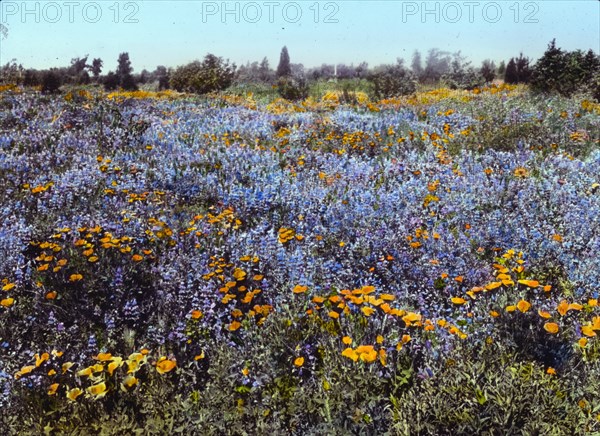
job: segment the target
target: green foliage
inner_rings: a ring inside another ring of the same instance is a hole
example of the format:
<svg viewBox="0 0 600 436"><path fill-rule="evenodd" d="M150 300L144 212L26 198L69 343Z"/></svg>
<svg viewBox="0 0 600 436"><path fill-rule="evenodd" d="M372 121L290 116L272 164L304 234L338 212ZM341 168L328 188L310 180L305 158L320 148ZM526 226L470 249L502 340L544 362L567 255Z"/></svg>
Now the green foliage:
<svg viewBox="0 0 600 436"><path fill-rule="evenodd" d="M61 85L61 81L60 77L56 72L52 70L48 70L43 74L42 81L42 92L52 94L58 92Z"/></svg>
<svg viewBox="0 0 600 436"><path fill-rule="evenodd" d="M277 83L277 91L281 97L291 101L296 101L305 99L308 95L309 89L305 79L302 77L289 77L280 77Z"/></svg>
<svg viewBox="0 0 600 436"><path fill-rule="evenodd" d="M558 93L568 97L578 91L587 91L593 94L596 99L600 91L599 79L600 57L590 50L585 54L579 50L571 52L565 51L556 46L555 40L552 40L543 56L538 60L533 69L531 87L535 92Z"/></svg>
<svg viewBox="0 0 600 436"><path fill-rule="evenodd" d="M286 46L284 46L281 51L279 64L277 68L276 73L277 78L287 77L291 75L291 67L289 54Z"/></svg>
<svg viewBox="0 0 600 436"><path fill-rule="evenodd" d="M403 67L401 63L385 66L371 74L369 79L373 84L373 93L376 99L381 99L411 94L416 91L416 80L412 73Z"/></svg>
<svg viewBox="0 0 600 436"><path fill-rule="evenodd" d="M205 94L226 89L232 84L235 72L235 64L230 65L228 61L225 61L221 58L208 53L202 62L195 61L183 66L179 67L172 73L170 81L171 87L180 92L187 92L199 94Z"/></svg>
<svg viewBox="0 0 600 436"><path fill-rule="evenodd" d="M484 434L519 434L528 435L551 434L579 434L600 429L600 423L587 406L590 396L600 385L593 377L599 370L597 365L582 368L579 374L572 373L558 378L545 372L543 367L535 363L521 361L516 355L511 353L500 343L489 340L483 346L471 348L459 347L447 358L433 363L435 375L416 384L400 397L391 399L394 427L397 434L452 434L461 435ZM583 398L587 407L577 404ZM580 394L573 385L581 389Z"/></svg>

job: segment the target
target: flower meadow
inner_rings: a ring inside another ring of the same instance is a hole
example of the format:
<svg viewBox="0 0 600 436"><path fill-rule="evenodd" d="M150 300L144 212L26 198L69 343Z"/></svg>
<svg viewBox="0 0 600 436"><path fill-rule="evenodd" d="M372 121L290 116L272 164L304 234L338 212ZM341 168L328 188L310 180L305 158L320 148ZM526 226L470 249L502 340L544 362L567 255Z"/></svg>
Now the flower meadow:
<svg viewBox="0 0 600 436"><path fill-rule="evenodd" d="M438 89L378 102L357 94L349 105L334 91L296 104L283 100L256 102L252 95L217 94L202 98L168 92L92 93L81 88L56 97L12 87L1 91L0 110L0 424L10 434L426 434L597 434L600 430L600 146L600 105L584 98L537 97L521 86L495 85L466 92Z"/></svg>

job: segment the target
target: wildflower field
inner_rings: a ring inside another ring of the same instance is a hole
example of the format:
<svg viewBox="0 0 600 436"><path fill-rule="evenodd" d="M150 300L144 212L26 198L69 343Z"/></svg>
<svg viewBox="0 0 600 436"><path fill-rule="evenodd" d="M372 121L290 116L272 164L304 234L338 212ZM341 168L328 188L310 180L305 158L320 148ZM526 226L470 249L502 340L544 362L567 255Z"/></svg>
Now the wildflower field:
<svg viewBox="0 0 600 436"><path fill-rule="evenodd" d="M522 86L496 85L470 91L432 90L397 99L374 101L359 93L351 97L330 91L322 99L257 101L250 95L217 94L202 98L168 92L97 94L78 89L55 97L5 86L0 96L0 429L8 434L600 434L600 143L600 104L583 98L537 97Z"/></svg>

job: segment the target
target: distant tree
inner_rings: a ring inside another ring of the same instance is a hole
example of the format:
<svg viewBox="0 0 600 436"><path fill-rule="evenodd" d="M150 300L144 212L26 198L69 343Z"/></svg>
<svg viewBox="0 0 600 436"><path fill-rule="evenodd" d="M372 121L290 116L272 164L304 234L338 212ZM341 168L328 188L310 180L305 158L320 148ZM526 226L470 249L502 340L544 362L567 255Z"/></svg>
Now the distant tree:
<svg viewBox="0 0 600 436"><path fill-rule="evenodd" d="M416 88L416 79L412 72L406 69L399 58L396 64L392 65L384 65L377 68L369 75L369 80L373 85L373 92L376 99L381 99L411 94L415 92Z"/></svg>
<svg viewBox="0 0 600 436"><path fill-rule="evenodd" d="M530 66L530 62L529 58L525 57L520 53L519 57L515 60L517 72L518 80L519 83L529 83L531 76L532 72Z"/></svg>
<svg viewBox="0 0 600 436"><path fill-rule="evenodd" d="M366 78L369 72L368 63L366 62L361 62L355 69L355 77L360 78Z"/></svg>
<svg viewBox="0 0 600 436"><path fill-rule="evenodd" d="M276 74L277 78L286 77L291 75L292 73L289 54L286 46L284 46L281 51L280 56L280 60L277 69Z"/></svg>
<svg viewBox="0 0 600 436"><path fill-rule="evenodd" d="M158 90L161 91L169 88L169 79L170 81L169 73L166 67L161 65L162 66L158 66L152 74L155 80L158 80Z"/></svg>
<svg viewBox="0 0 600 436"><path fill-rule="evenodd" d="M445 74L440 78L447 84L445 85L453 89L463 89L470 90L483 85L485 82L485 78L479 73L481 72L475 70L465 58L460 51L453 54L451 63L450 72Z"/></svg>
<svg viewBox="0 0 600 436"><path fill-rule="evenodd" d="M119 80L119 86L125 90L129 91L138 89L137 88L135 81L132 75L133 70L129 56L130 55L126 52L119 54L118 60L118 64L116 74Z"/></svg>
<svg viewBox="0 0 600 436"><path fill-rule="evenodd" d="M337 78L342 79L350 79L354 77L355 77L355 69L353 65L347 66L349 65L343 64L338 64L336 68L337 68Z"/></svg>
<svg viewBox="0 0 600 436"><path fill-rule="evenodd" d="M505 83L512 84L517 84L518 82L518 75L516 65L514 58L511 58L506 66L504 78Z"/></svg>
<svg viewBox="0 0 600 436"><path fill-rule="evenodd" d="M31 87L38 86L41 84L42 80L42 74L38 71L34 69L28 69L24 71L23 78L23 85Z"/></svg>
<svg viewBox="0 0 600 436"><path fill-rule="evenodd" d="M202 62L196 61L177 68L171 76L171 86L178 91L189 92L200 94L204 94L215 91L224 90L232 84L235 74L236 66L212 54L208 54Z"/></svg>
<svg viewBox="0 0 600 436"><path fill-rule="evenodd" d="M95 81L97 82L102 71L103 63L103 61L99 58L94 58L92 62L90 69L93 75Z"/></svg>
<svg viewBox="0 0 600 436"><path fill-rule="evenodd" d="M481 75L482 75L486 82L491 82L495 79L496 75L496 67L494 62L488 59L487 59L482 62L482 63L481 67L479 71Z"/></svg>
<svg viewBox="0 0 600 436"><path fill-rule="evenodd" d="M598 85L596 78L600 77L600 58L590 50L585 54L580 49L572 52L564 51L556 46L556 41L552 40L544 54L534 65L531 78L531 89L537 92L556 92L568 96L578 91L588 91L595 95Z"/></svg>
<svg viewBox="0 0 600 436"><path fill-rule="evenodd" d="M497 76L503 78L504 78L505 73L506 69L506 64L504 60L502 60L499 64L497 71Z"/></svg>
<svg viewBox="0 0 600 436"><path fill-rule="evenodd" d="M52 69L44 72L42 78L42 92L45 93L52 94L58 92L61 85L61 78L59 74L56 70Z"/></svg>
<svg viewBox="0 0 600 436"><path fill-rule="evenodd" d="M273 72L270 67L268 61L266 57L264 57L260 64L259 69L259 80L265 83L270 83L273 79Z"/></svg>
<svg viewBox="0 0 600 436"><path fill-rule="evenodd" d="M103 83L105 90L109 91L113 91L117 89L119 87L120 83L119 78L114 72L110 71L106 76L104 79Z"/></svg>
<svg viewBox="0 0 600 436"><path fill-rule="evenodd" d="M22 84L24 70L22 65L16 63L16 59L13 59L9 62L8 62L0 68L0 83L11 84Z"/></svg>
<svg viewBox="0 0 600 436"><path fill-rule="evenodd" d="M444 74L450 73L452 58L449 52L442 51L436 48L434 48L429 50L426 60L425 69L423 73L423 81L432 82L438 81Z"/></svg>
<svg viewBox="0 0 600 436"><path fill-rule="evenodd" d="M419 78L423 75L424 69L423 71L422 58L421 53L417 50L415 50L413 54L411 66L411 69L414 75L418 78Z"/></svg>

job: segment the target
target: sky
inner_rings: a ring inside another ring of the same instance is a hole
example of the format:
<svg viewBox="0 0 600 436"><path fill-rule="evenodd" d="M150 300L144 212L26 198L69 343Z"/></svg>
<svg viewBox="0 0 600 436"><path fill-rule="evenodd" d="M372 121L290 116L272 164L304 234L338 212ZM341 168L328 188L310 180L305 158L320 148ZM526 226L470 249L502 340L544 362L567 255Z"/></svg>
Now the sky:
<svg viewBox="0 0 600 436"><path fill-rule="evenodd" d="M371 66L393 62L402 57L409 65L414 50L420 50L424 57L431 47L450 52L459 51L476 66L488 58L497 62L518 56L520 52L534 60L542 55L550 41L555 37L558 46L566 50L591 49L600 53L600 4L599 0L479 1L357 1L279 0L235 1L161 1L157 0L115 1L60 0L54 1L0 0L0 57L1 65L15 59L26 68L42 68L68 66L73 57L103 58L105 73L116 68L119 53L128 52L135 72L154 69L157 65L175 67L213 53L239 65L267 58L272 68L276 68L282 46L287 46L292 63L302 63L307 67L337 63L356 64L365 61Z"/></svg>

